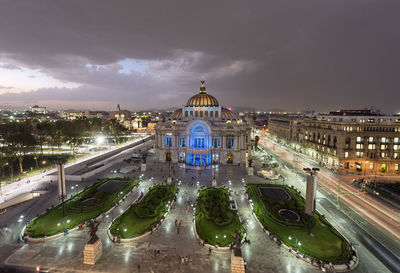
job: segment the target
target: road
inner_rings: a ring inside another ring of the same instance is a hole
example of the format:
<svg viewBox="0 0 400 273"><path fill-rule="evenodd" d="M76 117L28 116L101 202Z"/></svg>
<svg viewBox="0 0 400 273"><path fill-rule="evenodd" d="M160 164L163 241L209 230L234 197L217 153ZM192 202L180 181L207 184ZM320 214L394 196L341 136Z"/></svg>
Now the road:
<svg viewBox="0 0 400 273"><path fill-rule="evenodd" d="M354 188L340 176L324 168L320 168L318 175L318 180L317 209L327 216L328 220L338 223L337 228L344 234L348 236L350 240L380 259L380 261L394 272L400 271L400 265L399 261L400 253L400 245L399 236L400 232L399 223L399 212L394 208L382 203L366 194L359 192ZM317 163L309 158L277 143L266 137L260 138L260 144L266 148L270 153L275 155L281 166L279 169L287 179L285 182L293 185L305 194L305 175L302 169L305 168L319 167ZM340 191L348 193L340 195L340 204L337 203L337 193L340 182Z"/></svg>

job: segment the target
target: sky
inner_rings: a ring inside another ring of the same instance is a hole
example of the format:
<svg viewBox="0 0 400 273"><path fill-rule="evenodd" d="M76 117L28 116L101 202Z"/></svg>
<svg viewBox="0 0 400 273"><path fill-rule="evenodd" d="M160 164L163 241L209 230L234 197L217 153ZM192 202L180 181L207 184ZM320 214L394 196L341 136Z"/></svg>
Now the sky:
<svg viewBox="0 0 400 273"><path fill-rule="evenodd" d="M215 96L222 106L249 107L260 110L282 109L287 111L357 109L373 106L387 113L400 112L400 30L400 0L234 0L204 1L148 0L144 1L62 0L58 1L26 0L0 0L0 107L9 106L27 107L36 104L53 109L95 109L114 110L119 103L122 108L131 110L160 109L183 106L192 95L199 92L200 80L206 80L207 92Z"/></svg>

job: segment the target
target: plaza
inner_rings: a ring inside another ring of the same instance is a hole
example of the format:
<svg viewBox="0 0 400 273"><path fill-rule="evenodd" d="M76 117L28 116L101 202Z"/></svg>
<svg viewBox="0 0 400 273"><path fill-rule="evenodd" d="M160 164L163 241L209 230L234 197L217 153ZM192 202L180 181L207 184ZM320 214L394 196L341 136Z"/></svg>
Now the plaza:
<svg viewBox="0 0 400 273"><path fill-rule="evenodd" d="M106 234L111 222L131 206L142 194L146 194L151 186L161 183L165 184L168 173L168 164L157 162L153 152L150 152L147 162L147 170L143 172L133 171L127 175L131 177L140 177L143 173L143 179L135 189L120 204L100 219L100 226L97 234L103 243L103 254L94 266L83 264L83 249L89 238L87 229L74 231L66 236L40 243L33 243L23 244L18 239L25 223L16 221L20 216L20 212L14 215L15 225L13 220L7 221L12 223L3 234L2 246L0 252L0 257L4 265L23 269L30 269L39 264L42 269L60 272L71 272L71 268L76 272L116 272L137 272L138 263L142 272L190 272L230 272L231 260L230 252L209 251L195 236L193 226L194 207L199 187L212 185L213 172L210 168L198 173L198 170L181 168L174 164L172 170L173 184L177 185L179 190L176 201L172 207L165 220L152 234L138 240L127 243L113 243ZM242 253L247 265L246 272L320 272L318 268L310 265L276 244L265 232L251 212L250 204L245 195L242 178L248 183L265 183L265 179L255 176L247 177L245 167L228 165L219 167L215 173L218 187L231 187L238 209L238 214L243 222L249 242L242 245ZM20 205L25 218L33 217L37 210L43 207L49 207L52 203L57 202L56 197L48 198L57 189L54 185L49 193L39 199ZM110 173L110 168L87 180L82 186L91 184L99 178L119 175ZM352 272L374 272L373 258L370 265L361 264ZM175 219L183 222L178 234L175 224ZM187 256L189 261L182 263L181 257ZM122 162L112 168L118 168L127 164ZM160 250L160 254L154 255L154 250ZM14 213L11 209L8 218Z"/></svg>

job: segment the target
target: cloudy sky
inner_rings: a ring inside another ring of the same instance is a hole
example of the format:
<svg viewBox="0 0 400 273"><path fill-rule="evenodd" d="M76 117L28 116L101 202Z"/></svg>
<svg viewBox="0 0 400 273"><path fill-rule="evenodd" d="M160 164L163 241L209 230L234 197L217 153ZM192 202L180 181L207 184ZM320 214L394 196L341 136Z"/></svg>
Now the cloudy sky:
<svg viewBox="0 0 400 273"><path fill-rule="evenodd" d="M216 97L223 106L245 106L260 109L282 109L294 111L309 109L324 111L342 108L364 108L372 105L386 112L400 112L400 0L306 0L186 1L164 0L128 1L72 0L64 1L0 0L0 105L26 106L38 104L54 108L115 109L117 104L131 110L165 108L184 105L189 97L199 91L200 80L206 80L207 91Z"/></svg>

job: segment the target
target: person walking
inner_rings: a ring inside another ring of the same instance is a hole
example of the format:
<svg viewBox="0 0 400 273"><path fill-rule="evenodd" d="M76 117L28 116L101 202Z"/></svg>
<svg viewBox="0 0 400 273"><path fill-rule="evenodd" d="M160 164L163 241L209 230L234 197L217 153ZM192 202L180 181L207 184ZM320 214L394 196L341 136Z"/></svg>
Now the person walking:
<svg viewBox="0 0 400 273"><path fill-rule="evenodd" d="M139 265L141 264L137 264L137 272L140 273L141 266Z"/></svg>

